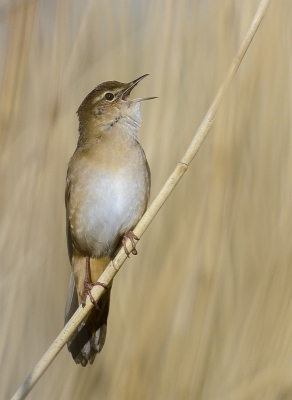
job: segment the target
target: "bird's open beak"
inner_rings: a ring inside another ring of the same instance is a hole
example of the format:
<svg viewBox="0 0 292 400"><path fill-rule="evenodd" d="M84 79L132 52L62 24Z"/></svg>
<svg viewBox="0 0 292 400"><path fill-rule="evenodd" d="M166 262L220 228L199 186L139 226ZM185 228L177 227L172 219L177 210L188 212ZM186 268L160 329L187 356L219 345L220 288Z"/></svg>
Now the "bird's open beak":
<svg viewBox="0 0 292 400"><path fill-rule="evenodd" d="M130 94L133 88L143 79L149 75L150 74L146 74L142 76L129 83L126 89L124 89L121 93L121 98L124 100L129 100L128 97ZM156 97L146 97L144 98L139 98L131 100L129 101L134 102L139 102L143 101L158 98Z"/></svg>

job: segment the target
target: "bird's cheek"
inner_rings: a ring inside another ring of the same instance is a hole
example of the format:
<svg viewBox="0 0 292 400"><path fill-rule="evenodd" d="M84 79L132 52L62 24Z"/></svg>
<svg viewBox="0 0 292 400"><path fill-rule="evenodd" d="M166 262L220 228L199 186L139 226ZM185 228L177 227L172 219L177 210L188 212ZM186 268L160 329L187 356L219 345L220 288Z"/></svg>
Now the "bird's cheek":
<svg viewBox="0 0 292 400"><path fill-rule="evenodd" d="M99 106L100 107L96 107L94 110L94 114L97 116L101 116L105 114L106 114L106 112L105 107Z"/></svg>

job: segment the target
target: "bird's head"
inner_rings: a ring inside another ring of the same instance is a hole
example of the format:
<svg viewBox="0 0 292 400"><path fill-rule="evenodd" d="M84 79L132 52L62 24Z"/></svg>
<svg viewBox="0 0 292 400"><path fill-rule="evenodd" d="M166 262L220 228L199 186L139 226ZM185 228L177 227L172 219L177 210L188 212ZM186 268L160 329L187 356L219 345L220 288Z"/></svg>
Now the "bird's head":
<svg viewBox="0 0 292 400"><path fill-rule="evenodd" d="M149 74L146 74L128 83L123 83L115 81L109 81L102 83L96 87L93 91L89 93L81 104L77 112L79 119L81 131L88 123L96 128L104 130L110 130L121 118L129 118L138 124L139 124L141 118L140 113L140 102L156 98L157 97L147 97L134 99L130 99L130 94L133 89L141 80L145 78Z"/></svg>

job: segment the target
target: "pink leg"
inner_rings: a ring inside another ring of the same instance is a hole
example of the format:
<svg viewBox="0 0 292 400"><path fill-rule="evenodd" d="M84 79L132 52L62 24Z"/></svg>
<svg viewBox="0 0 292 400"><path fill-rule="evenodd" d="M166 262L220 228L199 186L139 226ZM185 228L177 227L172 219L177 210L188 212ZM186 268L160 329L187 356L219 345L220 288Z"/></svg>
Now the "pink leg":
<svg viewBox="0 0 292 400"><path fill-rule="evenodd" d="M87 255L86 260L85 276L84 283L84 292L82 301L82 305L84 308L85 304L87 295L88 295L93 305L99 310L100 310L97 303L92 296L91 291L91 290L94 286L99 285L105 288L106 289L108 289L108 287L104 284L100 282L92 282L90 276L90 257L88 256Z"/></svg>
<svg viewBox="0 0 292 400"><path fill-rule="evenodd" d="M122 243L124 250L128 257L129 257L130 253L127 248L126 246L126 242L128 238L130 240L133 247L132 251L131 251L133 255L137 255L138 254L136 248L136 244L135 240L137 241L140 239L131 231L125 233L123 239L122 238Z"/></svg>

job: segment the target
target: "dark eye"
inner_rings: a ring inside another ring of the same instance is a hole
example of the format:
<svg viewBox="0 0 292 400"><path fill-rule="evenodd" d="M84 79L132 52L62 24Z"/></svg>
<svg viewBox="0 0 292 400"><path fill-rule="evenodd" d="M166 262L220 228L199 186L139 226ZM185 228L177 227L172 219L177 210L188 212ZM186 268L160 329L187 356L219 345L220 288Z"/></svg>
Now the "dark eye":
<svg viewBox="0 0 292 400"><path fill-rule="evenodd" d="M112 101L114 98L115 97L113 93L109 92L107 92L104 97L107 101Z"/></svg>

